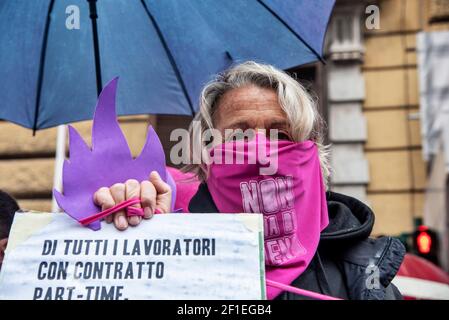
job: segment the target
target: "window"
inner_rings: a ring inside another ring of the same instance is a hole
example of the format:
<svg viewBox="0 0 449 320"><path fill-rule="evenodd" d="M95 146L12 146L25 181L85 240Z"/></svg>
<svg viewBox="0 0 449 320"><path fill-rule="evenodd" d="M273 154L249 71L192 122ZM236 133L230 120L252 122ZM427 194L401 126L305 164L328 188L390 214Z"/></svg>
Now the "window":
<svg viewBox="0 0 449 320"><path fill-rule="evenodd" d="M431 23L442 22L449 22L449 0L431 0L430 5L430 18L429 22Z"/></svg>
<svg viewBox="0 0 449 320"><path fill-rule="evenodd" d="M345 9L336 11L330 23L328 42L328 52L332 60L357 60L362 58L363 54L363 47L361 42L360 11L359 9L353 10Z"/></svg>

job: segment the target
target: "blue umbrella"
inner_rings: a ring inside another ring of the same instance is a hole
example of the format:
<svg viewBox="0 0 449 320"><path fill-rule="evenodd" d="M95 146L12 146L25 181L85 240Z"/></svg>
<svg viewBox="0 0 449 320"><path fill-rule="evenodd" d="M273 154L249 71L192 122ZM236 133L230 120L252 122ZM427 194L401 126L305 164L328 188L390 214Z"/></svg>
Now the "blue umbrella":
<svg viewBox="0 0 449 320"><path fill-rule="evenodd" d="M208 0L0 0L0 119L4 119L35 130L92 118L97 95L103 85L116 76L121 77L117 100L119 115L144 114L165 114L192 115L196 110L197 100L201 87L216 73L239 61L254 60L271 64L284 69L322 59L323 41L329 19L335 0L236 0L230 1ZM71 5L78 6L80 15L80 29L66 28L67 9Z"/></svg>

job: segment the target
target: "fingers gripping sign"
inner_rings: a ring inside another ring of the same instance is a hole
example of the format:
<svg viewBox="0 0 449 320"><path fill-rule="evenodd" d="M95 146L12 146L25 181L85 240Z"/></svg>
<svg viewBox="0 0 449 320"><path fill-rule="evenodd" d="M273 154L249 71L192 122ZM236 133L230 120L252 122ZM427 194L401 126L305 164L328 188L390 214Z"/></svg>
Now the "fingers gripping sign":
<svg viewBox="0 0 449 320"><path fill-rule="evenodd" d="M123 183L117 183L109 188L103 187L97 190L94 195L94 202L104 211L131 199L140 198L140 203L133 204L132 207L142 209L144 219L150 219L156 213L166 213L170 211L172 192L170 185L164 182L157 172L153 171L150 175L149 180L142 181L141 183L134 179L130 179ZM108 223L114 222L115 227L119 230L125 230L130 226L137 226L142 220L141 216L127 214L126 209L125 208L105 217L105 221Z"/></svg>
<svg viewBox="0 0 449 320"><path fill-rule="evenodd" d="M130 179L126 181L125 186L125 200L135 198L140 196L140 185L138 181L134 179ZM137 215L130 216L128 215L127 221L129 225L133 226L137 226L141 221L143 219L139 216L135 216ZM132 205L132 207L139 208L141 208L141 204L137 202L137 204Z"/></svg>
<svg viewBox="0 0 449 320"><path fill-rule="evenodd" d="M170 211L172 192L171 187L167 183L163 181L158 172L154 171L150 175L150 181L153 185L155 187L157 196L156 197L156 204L155 213L166 213Z"/></svg>
<svg viewBox="0 0 449 320"><path fill-rule="evenodd" d="M113 185L110 189L110 191L114 200L116 204L118 204L125 201L126 199L126 186L122 183L118 183ZM113 215L113 221L116 228L120 230L124 230L128 227L128 223L125 210L124 209L117 212Z"/></svg>
<svg viewBox="0 0 449 320"><path fill-rule="evenodd" d="M94 195L94 201L96 205L100 206L102 211L104 211L111 208L115 206L115 202L110 191L108 187L101 187ZM112 215L110 215L105 218L106 223L111 223L112 221Z"/></svg>

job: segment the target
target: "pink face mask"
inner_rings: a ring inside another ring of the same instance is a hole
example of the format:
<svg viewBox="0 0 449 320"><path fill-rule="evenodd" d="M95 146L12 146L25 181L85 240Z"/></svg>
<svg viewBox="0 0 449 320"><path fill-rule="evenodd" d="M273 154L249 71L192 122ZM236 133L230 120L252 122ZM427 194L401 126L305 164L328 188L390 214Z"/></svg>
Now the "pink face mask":
<svg viewBox="0 0 449 320"><path fill-rule="evenodd" d="M228 142L215 147L211 153L212 162L209 166L208 188L220 213L262 213L264 220L266 279L288 285L294 280L307 268L317 249L321 232L328 224L327 206L317 147L311 140L299 143L287 141L272 141L265 139L265 136L257 134L256 138L250 141L240 141ZM273 299L280 293L281 289L267 286L267 299Z"/></svg>

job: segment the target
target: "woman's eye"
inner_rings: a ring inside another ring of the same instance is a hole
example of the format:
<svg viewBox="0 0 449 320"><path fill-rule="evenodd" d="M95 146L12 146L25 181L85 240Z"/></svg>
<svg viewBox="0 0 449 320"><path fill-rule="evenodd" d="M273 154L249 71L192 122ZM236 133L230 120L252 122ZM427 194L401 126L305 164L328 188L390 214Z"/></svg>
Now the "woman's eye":
<svg viewBox="0 0 449 320"><path fill-rule="evenodd" d="M286 133L288 132L279 131L278 134L278 140L282 140L293 141L293 140L290 134Z"/></svg>
<svg viewBox="0 0 449 320"><path fill-rule="evenodd" d="M229 142L242 140L243 138L243 134L239 133L234 133L230 135L229 135L226 140L227 141Z"/></svg>
<svg viewBox="0 0 449 320"><path fill-rule="evenodd" d="M235 132L228 136L229 137L225 140L229 142L234 141L247 141L252 139L254 135L250 130L244 132L239 130L236 132Z"/></svg>
<svg viewBox="0 0 449 320"><path fill-rule="evenodd" d="M239 141L247 141L251 140L254 136L255 135L251 132L247 132L249 131L243 132L239 130L235 132L234 132L226 137L225 140L226 142ZM294 141L289 133L285 131L281 131L277 130L277 133L272 137L267 131L267 138L272 139L291 141Z"/></svg>
<svg viewBox="0 0 449 320"><path fill-rule="evenodd" d="M229 137L225 140L229 142L240 140L241 140L241 137L240 136L236 134L233 134L229 136L227 136Z"/></svg>

